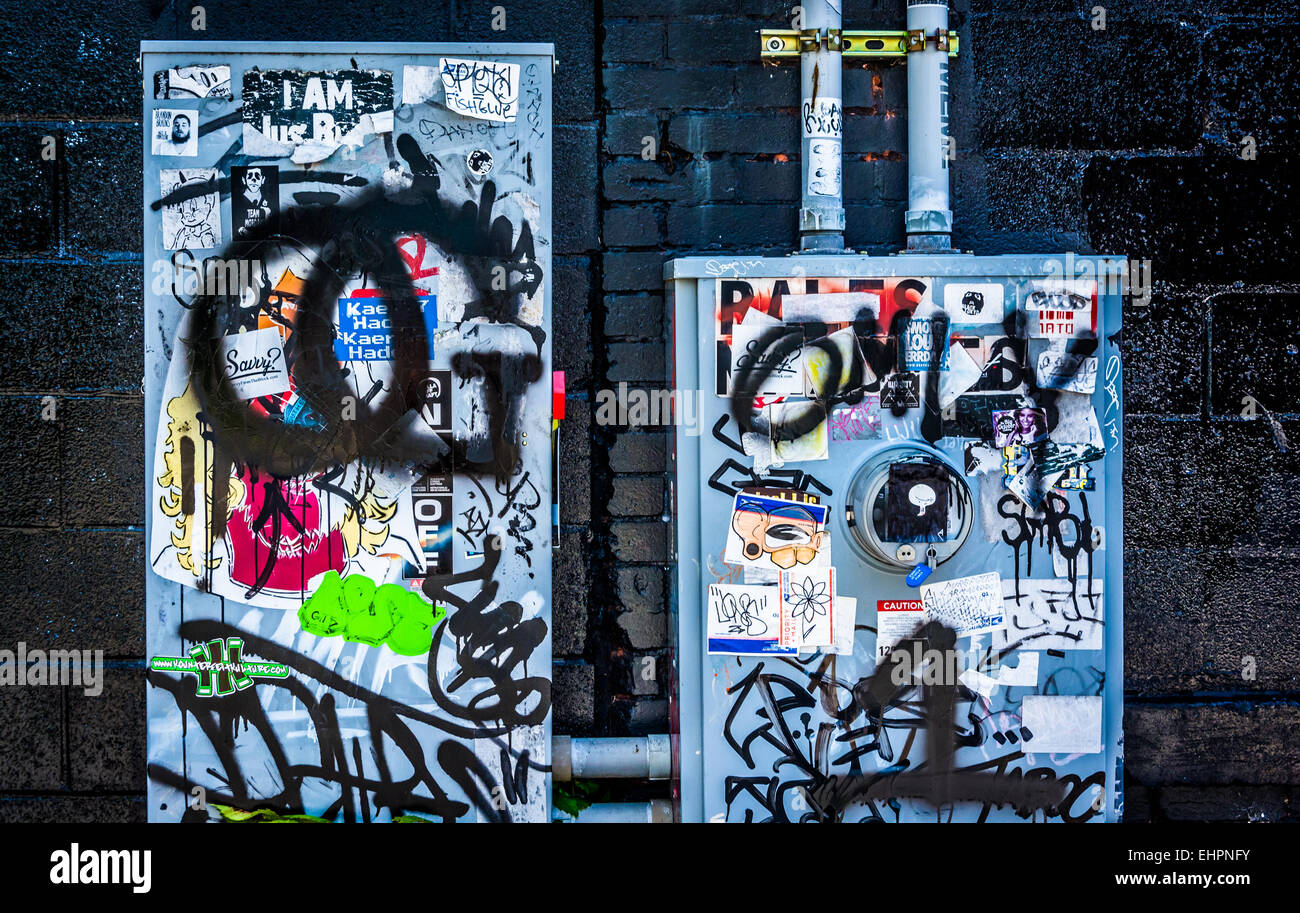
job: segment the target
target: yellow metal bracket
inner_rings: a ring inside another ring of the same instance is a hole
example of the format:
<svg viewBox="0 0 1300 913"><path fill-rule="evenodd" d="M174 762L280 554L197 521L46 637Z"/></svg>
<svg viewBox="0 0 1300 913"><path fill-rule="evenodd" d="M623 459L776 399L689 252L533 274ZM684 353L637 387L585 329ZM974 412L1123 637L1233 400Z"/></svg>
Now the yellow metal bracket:
<svg viewBox="0 0 1300 913"><path fill-rule="evenodd" d="M828 45L838 37L843 56L854 58L887 58L902 57L911 51L923 50L932 41L939 50L947 50L950 57L958 56L958 35L944 30L934 36L914 35L905 30L880 31L844 30L829 38ZM775 60L799 57L802 44L813 50L825 39L814 30L773 30L765 29L760 32L763 59Z"/></svg>

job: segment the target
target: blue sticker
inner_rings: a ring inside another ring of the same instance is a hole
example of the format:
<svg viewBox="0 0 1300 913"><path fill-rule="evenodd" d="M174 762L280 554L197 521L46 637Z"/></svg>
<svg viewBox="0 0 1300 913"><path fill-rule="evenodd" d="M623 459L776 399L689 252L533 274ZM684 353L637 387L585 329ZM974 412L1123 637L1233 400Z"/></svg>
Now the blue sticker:
<svg viewBox="0 0 1300 913"><path fill-rule="evenodd" d="M931 574L934 570L929 564L921 563L914 566L908 574L906 578L906 583L912 587L919 587Z"/></svg>
<svg viewBox="0 0 1300 913"><path fill-rule="evenodd" d="M356 361L389 361L395 356L391 334L391 323L388 317L384 298L377 296L359 296L339 299L339 328L334 344L336 358L341 362ZM436 297L432 295L416 295L422 312L430 359L433 359L433 338L437 325Z"/></svg>

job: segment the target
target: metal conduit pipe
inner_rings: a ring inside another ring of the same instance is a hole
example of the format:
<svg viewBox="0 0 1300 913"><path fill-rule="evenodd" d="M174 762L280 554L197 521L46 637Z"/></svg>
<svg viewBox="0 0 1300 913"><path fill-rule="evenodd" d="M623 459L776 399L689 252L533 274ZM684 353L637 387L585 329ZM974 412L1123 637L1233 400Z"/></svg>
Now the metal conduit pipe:
<svg viewBox="0 0 1300 913"><path fill-rule="evenodd" d="M807 251L843 251L845 219L842 184L842 26L841 0L803 0L803 25L799 38L801 73L801 167L803 183L799 226L801 249Z"/></svg>
<svg viewBox="0 0 1300 913"><path fill-rule="evenodd" d="M651 735L644 737L618 738L574 738L556 735L552 742L552 776L557 781L566 782L576 778L595 779L627 778L632 779L666 780L671 777L672 766L671 743L669 735Z"/></svg>
<svg viewBox="0 0 1300 913"><path fill-rule="evenodd" d="M919 251L951 251L952 220L949 165L952 155L949 121L949 12L946 0L907 0L906 23L909 35L907 47L909 201L906 216L907 249Z"/></svg>
<svg viewBox="0 0 1300 913"><path fill-rule="evenodd" d="M659 799L645 802L611 803L596 803L582 810L575 815L570 815L557 809L553 810L552 821L573 823L673 823L672 801Z"/></svg>

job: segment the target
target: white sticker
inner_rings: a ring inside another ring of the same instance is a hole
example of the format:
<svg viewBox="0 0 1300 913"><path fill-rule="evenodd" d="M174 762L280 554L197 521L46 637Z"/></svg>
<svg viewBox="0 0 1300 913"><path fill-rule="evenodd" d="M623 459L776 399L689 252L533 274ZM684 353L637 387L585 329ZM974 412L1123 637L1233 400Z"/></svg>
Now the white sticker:
<svg viewBox="0 0 1300 913"><path fill-rule="evenodd" d="M806 138L826 138L838 140L842 135L842 109L840 101L823 97L815 100L804 98L802 104L802 136Z"/></svg>
<svg viewBox="0 0 1300 913"><path fill-rule="evenodd" d="M921 600L879 600L877 604L877 657L882 660L889 654L890 650L902 640L912 635L924 619L923 604Z"/></svg>
<svg viewBox="0 0 1300 913"><path fill-rule="evenodd" d="M222 360L221 364L225 377L240 398L249 399L287 392L290 388L289 379L280 331L275 326L258 330L226 336L221 339Z"/></svg>
<svg viewBox="0 0 1300 913"><path fill-rule="evenodd" d="M836 594L833 611L834 615L833 626L834 645L828 652L838 655L853 655L856 621L857 599Z"/></svg>
<svg viewBox="0 0 1300 913"><path fill-rule="evenodd" d="M748 322L733 326L732 357L732 379L742 373L754 372L764 377L756 393L766 395L804 395L804 347L800 346L788 352L780 360L774 357L774 352L786 348L773 340L776 335L772 327ZM761 348L760 341L765 338L771 343L766 349Z"/></svg>
<svg viewBox="0 0 1300 913"><path fill-rule="evenodd" d="M1036 652L1020 653L1018 666L999 665L992 674L978 669L969 669L961 673L958 680L969 689L986 698L993 698L1000 687L1036 687L1040 654Z"/></svg>
<svg viewBox="0 0 1300 913"><path fill-rule="evenodd" d="M833 625L835 596L834 567L780 571L780 645L799 650L832 646L834 642Z"/></svg>
<svg viewBox="0 0 1300 913"><path fill-rule="evenodd" d="M1085 356L1065 351L1063 339L1050 344L1048 349L1039 355L1036 374L1038 386L1044 389L1051 389L1090 394L1095 391L1098 366L1098 359L1094 356Z"/></svg>
<svg viewBox="0 0 1300 913"><path fill-rule="evenodd" d="M160 189L164 199L175 193L179 199L162 206L161 221L164 247L168 250L217 248L222 241L221 208L216 183L216 169L196 168L180 170L163 169L160 173Z"/></svg>
<svg viewBox="0 0 1300 913"><path fill-rule="evenodd" d="M998 573L991 572L925 585L920 588L926 620L940 622L955 630L957 637L999 630L1003 624L1002 583Z"/></svg>
<svg viewBox="0 0 1300 913"><path fill-rule="evenodd" d="M976 324L1001 324L1004 318L1004 289L1002 285L993 283L967 284L958 284L948 283L944 290L944 309L952 323L969 325Z"/></svg>
<svg viewBox="0 0 1300 913"><path fill-rule="evenodd" d="M1104 633L1103 580L1086 578L1087 555L1080 551L1077 570L1082 576L1074 583L1067 579L1008 580L1003 582L1003 596L1006 624L995 643L1001 648L1020 646L1035 650L1102 650Z"/></svg>
<svg viewBox="0 0 1300 913"><path fill-rule="evenodd" d="M807 188L810 195L839 196L841 192L841 142L836 139L813 139L809 144L809 160L807 172Z"/></svg>
<svg viewBox="0 0 1300 913"><path fill-rule="evenodd" d="M197 157L198 147L198 133L197 110L160 108L151 111L151 150L153 155L185 157Z"/></svg>
<svg viewBox="0 0 1300 913"><path fill-rule="evenodd" d="M1025 695L1021 710L1021 725L1033 735L1022 744L1026 753L1096 754L1102 752L1102 696Z"/></svg>
<svg viewBox="0 0 1300 913"><path fill-rule="evenodd" d="M517 116L520 65L493 61L452 58L440 58L439 71L445 97L445 106L452 112L474 118L502 122L514 122Z"/></svg>
<svg viewBox="0 0 1300 913"><path fill-rule="evenodd" d="M713 584L708 586L708 620L707 625L708 653L713 655L790 654L796 652L793 648L782 647L779 642L780 626L780 594L779 587L725 584Z"/></svg>

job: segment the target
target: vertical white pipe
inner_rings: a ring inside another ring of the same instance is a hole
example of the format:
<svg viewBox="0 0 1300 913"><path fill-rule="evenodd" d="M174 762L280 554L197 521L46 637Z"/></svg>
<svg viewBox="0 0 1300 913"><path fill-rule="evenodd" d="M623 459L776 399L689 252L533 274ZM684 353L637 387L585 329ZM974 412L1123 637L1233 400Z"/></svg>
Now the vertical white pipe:
<svg viewBox="0 0 1300 913"><path fill-rule="evenodd" d="M926 39L925 50L907 53L909 202L906 218L907 248L914 250L951 250L952 215L950 197L951 136L949 122L949 51L937 49L934 39L937 30L948 30L948 8L946 0L908 0L906 22L908 31L924 31Z"/></svg>
<svg viewBox="0 0 1300 913"><path fill-rule="evenodd" d="M800 224L801 250L843 250L845 217L843 202L842 159L842 51L829 49L829 32L839 33L842 25L841 0L803 0L803 29L817 30L820 37L816 50L801 50L801 156L803 182Z"/></svg>

